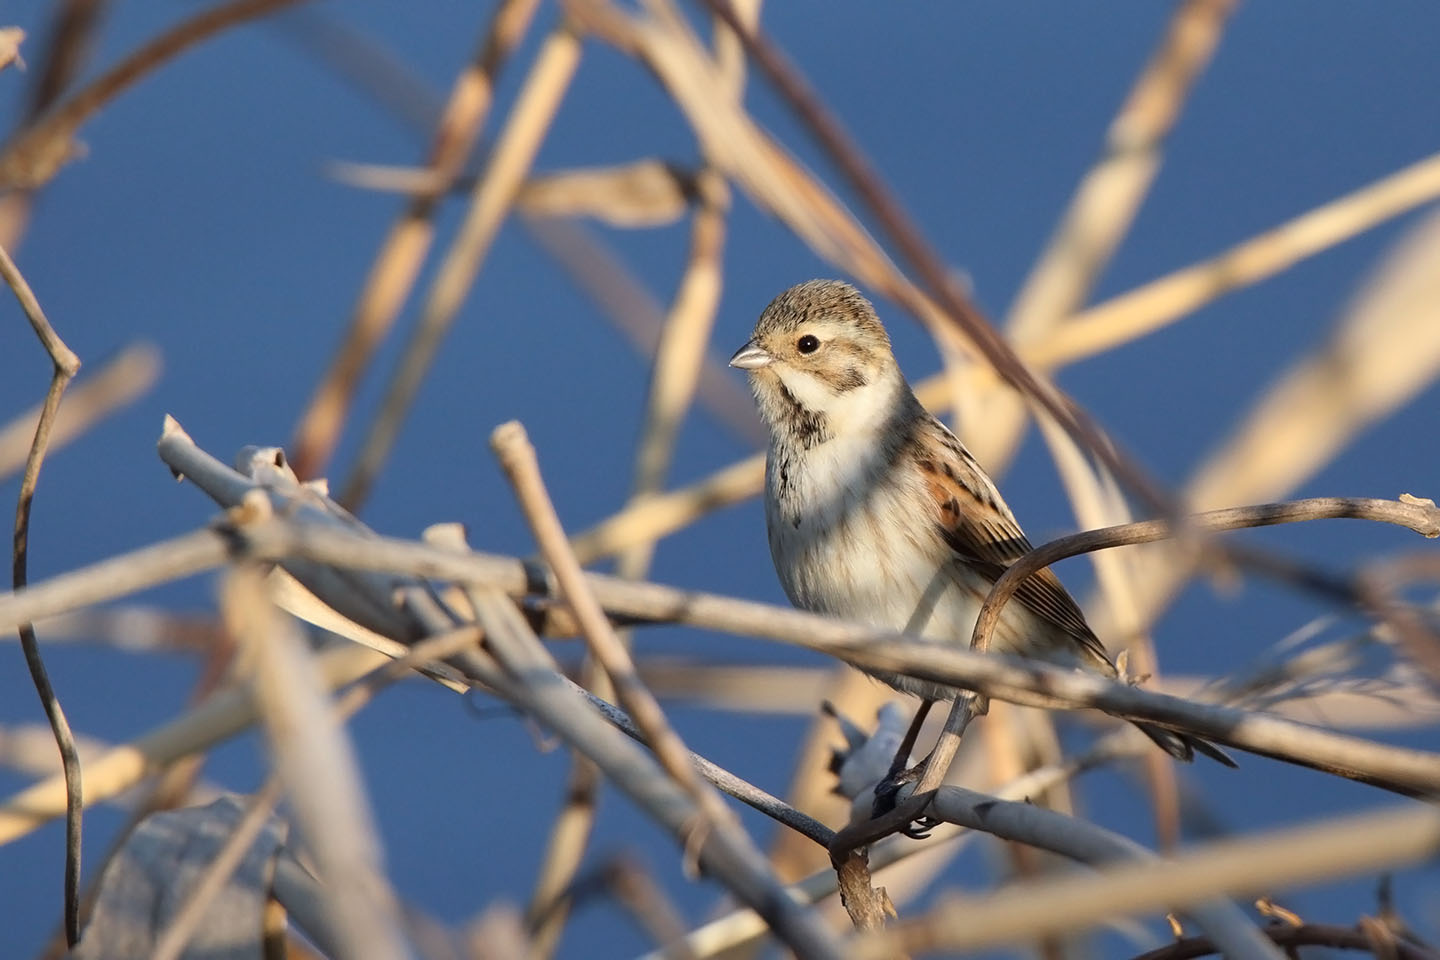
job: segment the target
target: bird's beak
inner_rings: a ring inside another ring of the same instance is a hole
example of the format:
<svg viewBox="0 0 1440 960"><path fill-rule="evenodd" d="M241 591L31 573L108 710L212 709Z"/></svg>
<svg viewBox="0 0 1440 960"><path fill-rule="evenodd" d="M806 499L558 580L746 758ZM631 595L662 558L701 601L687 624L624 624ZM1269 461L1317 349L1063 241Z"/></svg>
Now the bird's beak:
<svg viewBox="0 0 1440 960"><path fill-rule="evenodd" d="M729 366L747 370L753 370L765 367L774 361L774 357L752 339L740 348L729 360Z"/></svg>

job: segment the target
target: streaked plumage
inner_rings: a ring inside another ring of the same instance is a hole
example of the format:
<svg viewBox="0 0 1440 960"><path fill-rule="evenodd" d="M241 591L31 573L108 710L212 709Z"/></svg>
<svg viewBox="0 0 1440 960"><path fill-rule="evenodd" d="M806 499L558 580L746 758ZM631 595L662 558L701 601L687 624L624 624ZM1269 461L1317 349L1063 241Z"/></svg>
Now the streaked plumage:
<svg viewBox="0 0 1440 960"><path fill-rule="evenodd" d="M764 309L750 341L732 358L732 365L746 369L763 420L769 429L765 507L771 555L788 598L802 609L912 633L941 644L968 645L981 602L1002 571L1032 547L993 483L957 438L918 402L895 362L887 335L869 302L849 284L818 279L788 289ZM992 649L1116 677L1115 666L1065 588L1048 568L1027 580L1004 610L992 640ZM1176 758L1190 760L1197 749L1229 764L1230 760L1210 744L1145 723L1138 726ZM876 671L885 683L928 699L954 699L955 689L909 677Z"/></svg>

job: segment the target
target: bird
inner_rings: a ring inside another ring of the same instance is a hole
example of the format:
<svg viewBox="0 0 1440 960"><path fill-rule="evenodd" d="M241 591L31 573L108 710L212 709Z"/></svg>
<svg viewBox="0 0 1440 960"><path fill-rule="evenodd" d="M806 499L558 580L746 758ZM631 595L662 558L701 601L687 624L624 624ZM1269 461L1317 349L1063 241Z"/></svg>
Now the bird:
<svg viewBox="0 0 1440 960"><path fill-rule="evenodd" d="M730 366L744 370L768 434L764 508L769 546L780 584L793 605L807 611L906 633L940 645L968 647L982 602L1003 571L1033 548L993 481L960 440L916 399L894 356L889 338L872 304L850 283L822 279L801 283L782 292L762 312L750 339L730 358ZM1001 612L989 649L1117 679L1120 672L1073 599L1050 568L1028 577ZM1146 722L1131 721L1166 753L1185 762L1200 752L1230 767L1236 764L1223 751L1200 738ZM920 696L925 710L931 701L956 699L960 690L934 681L861 667L895 689Z"/></svg>

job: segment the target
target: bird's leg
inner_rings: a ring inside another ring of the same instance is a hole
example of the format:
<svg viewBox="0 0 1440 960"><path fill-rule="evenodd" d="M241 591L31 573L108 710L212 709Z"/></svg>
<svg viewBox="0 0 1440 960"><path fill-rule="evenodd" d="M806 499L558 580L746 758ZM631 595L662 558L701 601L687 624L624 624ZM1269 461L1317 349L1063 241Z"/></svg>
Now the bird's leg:
<svg viewBox="0 0 1440 960"><path fill-rule="evenodd" d="M903 739L893 759L886 780L896 779L905 769L910 755L914 748L929 712L935 701L927 699L921 702Z"/></svg>
<svg viewBox="0 0 1440 960"><path fill-rule="evenodd" d="M929 712L935 701L928 699L921 702L893 759L886 777L875 785L872 818L887 813L895 807L898 791L904 784L911 782L919 775L923 762L907 769L907 764Z"/></svg>
<svg viewBox="0 0 1440 960"><path fill-rule="evenodd" d="M966 690L955 700L936 744L924 761L898 775L894 772L875 789L876 798L871 817L886 813L895 807L899 786L916 779L915 795L931 794L941 785L957 751L966 728L973 719L988 712L988 698ZM915 839L926 838L936 822L924 816L900 832ZM889 788L883 796L882 788Z"/></svg>

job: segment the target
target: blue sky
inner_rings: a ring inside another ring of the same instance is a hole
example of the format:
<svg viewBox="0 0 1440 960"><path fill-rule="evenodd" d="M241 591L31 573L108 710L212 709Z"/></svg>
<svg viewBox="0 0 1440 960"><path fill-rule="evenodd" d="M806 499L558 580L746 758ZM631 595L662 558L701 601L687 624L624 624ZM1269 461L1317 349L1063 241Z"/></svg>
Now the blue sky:
<svg viewBox="0 0 1440 960"><path fill-rule="evenodd" d="M331 160L410 164L423 157L425 137L314 58L292 18L239 29L183 57L120 98L80 132L86 151L44 190L16 258L56 326L90 368L139 339L161 346L165 373L149 395L48 461L34 511L32 581L196 527L214 512L201 493L172 483L152 447L166 412L222 460L247 443L284 444L334 347L397 200L338 184L324 173ZM928 5L794 2L768 5L763 23L841 116L947 261L970 276L978 303L1002 316L1167 20L1169 3L968 2ZM1149 199L1094 296L1100 300L1205 256L1436 151L1439 7L1421 2L1360 3L1242 4L1180 121ZM407 537L438 520L464 520L477 548L523 555L532 545L487 446L491 427L513 417L527 424L565 523L579 529L609 514L626 498L648 365L516 223L505 227L431 373L363 518L380 532ZM556 802L567 765L563 752L537 753L526 726L505 715L474 716L450 695L417 684L393 691L353 724L398 888L443 919L458 923L495 898L527 896L548 821L534 815ZM1392 221L1139 342L1065 370L1059 382L1165 482L1180 483L1294 357L1318 343L1369 272L1416 218ZM614 51L588 43L575 86L538 158L541 170L660 157L693 164L695 140L651 77ZM1222 674L1239 667L1326 608L1282 588L1252 580L1233 596L1194 587L1156 631L1167 671ZM195 673L190 662L72 646L48 653L57 687L78 731L115 740L135 735L181 710ZM736 192L713 355L728 355L780 288L832 270ZM1297 495L1435 495L1437 390L1366 432ZM1199 766L1185 778L1238 831L1390 801L1368 790L1249 757L1239 773ZM759 506L751 502L706 520L660 545L655 579L783 603L766 551ZM384 46L439 98L469 54L486 13L464 4L315 4ZM734 716L679 705L674 719L694 747L771 789L782 790L804 723L792 716ZM0 925L0 953L28 955L48 929L60 891L60 830L52 827L0 851L0 898L14 922ZM1249 538L1341 572L1419 542L1399 531L1347 525L1264 532ZM637 848L694 919L706 915L716 891L680 880L673 845L608 793L596 853ZM1036 541L1074 526L1043 445L1030 438L1002 488ZM40 399L50 370L17 310L0 306L0 422ZM662 302L671 296L685 254L685 225L647 232L601 231ZM163 1L109 8L87 76L196 7ZM678 630L651 630L641 649L730 661L818 662L783 648ZM687 421L671 477L691 480L752 451L744 441L699 412ZM1085 814L1149 841L1149 818L1126 778L1105 773L1082 785ZM1374 906L1368 879L1289 898L1308 919L1347 923ZM606 906L583 910L561 952L584 957L589 937L605 937L620 957L644 942ZM747 105L813 169L837 181L774 95L755 80ZM217 751L205 774L237 790L253 789L264 767L255 741L246 737ZM0 678L0 724L37 723L42 718L14 645ZM881 304L912 380L939 366L931 341L900 309ZM1399 891L1413 919L1440 914L1440 872L1404 872ZM212 609L215 583L200 577L141 598L187 612ZM0 19L26 27L37 58L48 5L11 0ZM399 351L392 337L359 399L357 417L368 420ZM0 126L13 128L29 74L0 73ZM87 852L94 863L119 819L105 810L88 819ZM533 34L502 81L498 110L507 109L536 45ZM983 858L961 859L949 879L972 888L983 881ZM1060 572L1080 593L1090 570L1077 561ZM1433 731L1383 735L1415 746L1434 746ZM353 428L338 450L339 477L358 447ZM458 220L458 201L441 217L442 242Z"/></svg>

